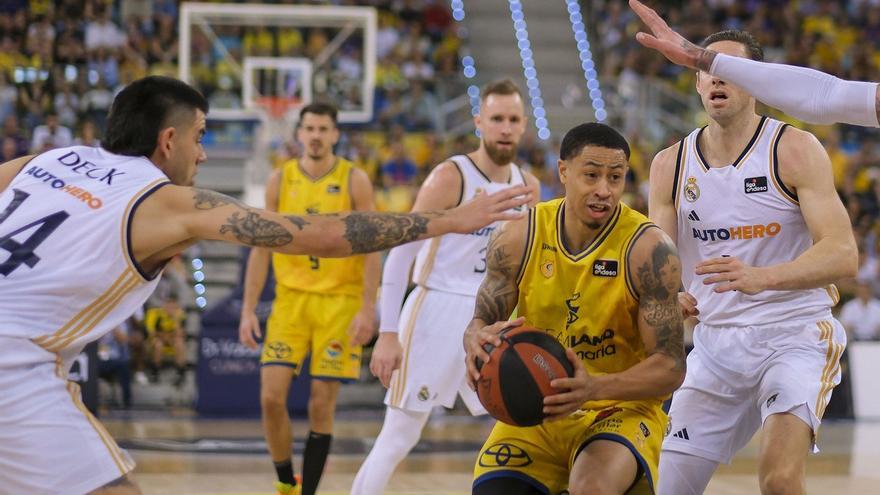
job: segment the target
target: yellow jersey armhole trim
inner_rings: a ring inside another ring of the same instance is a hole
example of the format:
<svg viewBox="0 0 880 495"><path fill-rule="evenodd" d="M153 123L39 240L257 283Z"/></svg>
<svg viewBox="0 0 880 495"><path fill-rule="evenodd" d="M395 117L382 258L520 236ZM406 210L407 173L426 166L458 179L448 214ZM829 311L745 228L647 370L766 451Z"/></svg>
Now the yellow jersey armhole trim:
<svg viewBox="0 0 880 495"><path fill-rule="evenodd" d="M536 208L531 208L529 213L526 244L521 259L521 265L517 273L516 282L517 286L519 286L525 274L527 265L530 261L532 252L534 248L534 242L536 226Z"/></svg>
<svg viewBox="0 0 880 495"><path fill-rule="evenodd" d="M648 228L655 227L660 228L651 222L645 222L638 227L627 243L624 251L623 264L625 284L630 294L636 301L640 301L640 296L635 288L633 278L631 274L629 259L632 248L636 241Z"/></svg>

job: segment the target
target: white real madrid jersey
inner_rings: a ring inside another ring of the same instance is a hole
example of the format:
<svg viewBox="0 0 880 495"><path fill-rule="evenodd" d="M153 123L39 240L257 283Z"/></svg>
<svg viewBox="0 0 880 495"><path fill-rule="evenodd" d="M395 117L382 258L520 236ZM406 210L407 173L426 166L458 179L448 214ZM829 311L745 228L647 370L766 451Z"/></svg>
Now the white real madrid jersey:
<svg viewBox="0 0 880 495"><path fill-rule="evenodd" d="M139 308L154 289L159 278L149 279L132 260L130 244L130 220L134 207L150 193L168 182L167 177L147 158L115 155L100 148L75 146L46 152L29 161L0 195L0 336L27 338L52 352L60 352L67 357L116 327Z"/></svg>
<svg viewBox="0 0 880 495"><path fill-rule="evenodd" d="M429 289L464 295L475 296L483 279L487 268L486 259L487 246L490 235L499 225L499 221L488 226L467 234L447 234L424 243L418 254L413 271L413 282ZM507 183L491 182L467 155L458 155L450 158L460 172L462 180L459 204L470 200L477 194L483 192L490 194L512 186L525 184L523 173L517 165L510 165L510 177Z"/></svg>
<svg viewBox="0 0 880 495"><path fill-rule="evenodd" d="M728 256L737 258L746 264L761 267L792 261L812 245L812 238L803 217L795 194L780 180L777 161L778 143L788 125L773 119L762 117L753 137L734 163L721 167L709 167L700 150L698 139L704 129L696 129L680 142L674 177L673 199L677 212L677 242L682 264L682 275L685 289L697 299L701 323L716 326L752 326L807 319L830 318L830 308L838 301L835 287L807 290L765 291L753 296L734 291L714 293L714 285L704 285L703 280L709 276L695 275L695 265L701 261Z"/></svg>

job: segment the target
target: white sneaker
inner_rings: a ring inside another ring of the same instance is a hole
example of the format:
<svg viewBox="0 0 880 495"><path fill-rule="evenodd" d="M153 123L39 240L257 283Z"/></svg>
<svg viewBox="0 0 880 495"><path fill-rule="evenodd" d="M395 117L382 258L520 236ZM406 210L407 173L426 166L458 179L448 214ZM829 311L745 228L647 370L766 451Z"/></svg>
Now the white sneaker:
<svg viewBox="0 0 880 495"><path fill-rule="evenodd" d="M137 371L134 375L134 381L141 385L145 385L149 383L149 381L146 375L143 371Z"/></svg>

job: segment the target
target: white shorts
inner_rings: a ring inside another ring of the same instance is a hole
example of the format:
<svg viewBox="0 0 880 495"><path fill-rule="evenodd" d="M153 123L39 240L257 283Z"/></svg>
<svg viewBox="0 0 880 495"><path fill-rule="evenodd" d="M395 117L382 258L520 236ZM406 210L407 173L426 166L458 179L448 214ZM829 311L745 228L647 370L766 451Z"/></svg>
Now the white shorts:
<svg viewBox="0 0 880 495"><path fill-rule="evenodd" d="M712 327L700 324L694 331L694 347L687 359L687 373L683 384L674 394L669 414L671 422L662 449L694 455L718 462L729 463L734 454L747 444L757 430L771 414L792 412L810 426L815 437L833 388L840 382L841 373L839 360L846 344L846 334L841 324L832 318L816 322L805 322L775 326L747 327Z"/></svg>
<svg viewBox="0 0 880 495"><path fill-rule="evenodd" d="M78 495L88 493L126 474L134 468L134 461L119 448L108 433L82 403L78 385L66 380L66 368L58 356L45 350L28 340L20 338L0 337L0 494L63 494Z"/></svg>
<svg viewBox="0 0 880 495"><path fill-rule="evenodd" d="M403 356L400 369L394 372L385 400L385 405L411 411L430 411L434 405L453 406L457 394L461 396L472 415L478 415L486 413L474 391L467 386L463 337L464 331L473 317L475 297L430 290L418 286L408 297L402 311L400 319L403 325L398 335L403 347Z"/></svg>

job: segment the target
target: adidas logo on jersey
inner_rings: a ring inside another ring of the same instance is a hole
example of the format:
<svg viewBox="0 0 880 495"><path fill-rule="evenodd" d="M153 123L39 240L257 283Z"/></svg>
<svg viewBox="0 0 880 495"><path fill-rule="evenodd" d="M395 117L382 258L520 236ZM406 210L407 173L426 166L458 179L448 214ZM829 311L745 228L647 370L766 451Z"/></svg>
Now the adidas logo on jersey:
<svg viewBox="0 0 880 495"><path fill-rule="evenodd" d="M769 191L768 190L767 179L766 176L747 178L744 181L744 193L749 194Z"/></svg>
<svg viewBox="0 0 880 495"><path fill-rule="evenodd" d="M689 213L687 218L692 221L701 221L701 220L696 212L697 211L691 210L691 212Z"/></svg>
<svg viewBox="0 0 880 495"><path fill-rule="evenodd" d="M686 428L683 428L673 434L672 436L678 438L685 440L689 440L689 436Z"/></svg>

